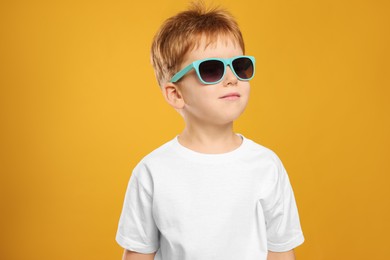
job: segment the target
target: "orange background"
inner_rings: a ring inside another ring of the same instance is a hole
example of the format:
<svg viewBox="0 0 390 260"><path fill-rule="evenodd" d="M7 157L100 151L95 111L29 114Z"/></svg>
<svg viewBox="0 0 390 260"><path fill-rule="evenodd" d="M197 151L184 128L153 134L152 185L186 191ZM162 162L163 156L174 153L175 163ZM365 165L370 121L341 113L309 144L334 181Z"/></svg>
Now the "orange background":
<svg viewBox="0 0 390 260"><path fill-rule="evenodd" d="M0 258L5 260L28 259L40 260L49 259L120 259L123 251L114 240L126 186L133 167L142 157L180 132L183 126L182 118L162 99L149 60L149 50L152 37L164 19L186 8L188 1L167 0L163 1L1 1L0 6L0 117L1 123ZM306 242L295 250L299 260L388 259L389 226L389 148L390 144L389 103L390 84L389 75L389 1L359 1L333 0L311 1L220 1L213 3L221 3L235 15L243 31L248 53L257 58L257 74L252 82L251 99L247 109L235 125L236 131L274 150L282 160L288 172L295 192Z"/></svg>

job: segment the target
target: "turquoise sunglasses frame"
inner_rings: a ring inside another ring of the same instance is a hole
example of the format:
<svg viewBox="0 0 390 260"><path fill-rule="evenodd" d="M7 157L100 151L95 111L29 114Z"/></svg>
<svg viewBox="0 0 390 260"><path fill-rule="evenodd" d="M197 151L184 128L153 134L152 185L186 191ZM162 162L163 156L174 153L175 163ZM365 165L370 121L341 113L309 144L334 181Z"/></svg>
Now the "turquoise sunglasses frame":
<svg viewBox="0 0 390 260"><path fill-rule="evenodd" d="M231 70L238 79L242 81L248 81L252 79L254 77L255 73L255 58L252 56L235 56L235 57L223 59L221 58L209 58L197 60L193 62L178 72L171 78L170 82L174 83L178 81L192 69L195 69L197 75L200 81L204 84L210 85L211 84L216 84L222 81L226 73L226 66L230 66ZM199 67L202 62L207 61L213 61L213 60L222 62L224 65L224 70L223 74L219 80L212 82L207 82L202 79L199 71ZM240 58L247 58L251 60L253 65L253 73L251 77L247 79L244 79L238 76L234 69L233 65L232 64L235 60Z"/></svg>

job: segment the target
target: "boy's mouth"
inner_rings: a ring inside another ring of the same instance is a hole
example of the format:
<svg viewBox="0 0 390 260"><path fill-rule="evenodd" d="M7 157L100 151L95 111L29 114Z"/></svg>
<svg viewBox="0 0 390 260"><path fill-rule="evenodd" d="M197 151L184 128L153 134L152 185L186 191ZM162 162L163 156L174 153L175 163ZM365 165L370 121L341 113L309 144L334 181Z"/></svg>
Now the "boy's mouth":
<svg viewBox="0 0 390 260"><path fill-rule="evenodd" d="M219 98L222 99L236 99L240 97L240 94L236 92L231 92L233 93L229 93Z"/></svg>

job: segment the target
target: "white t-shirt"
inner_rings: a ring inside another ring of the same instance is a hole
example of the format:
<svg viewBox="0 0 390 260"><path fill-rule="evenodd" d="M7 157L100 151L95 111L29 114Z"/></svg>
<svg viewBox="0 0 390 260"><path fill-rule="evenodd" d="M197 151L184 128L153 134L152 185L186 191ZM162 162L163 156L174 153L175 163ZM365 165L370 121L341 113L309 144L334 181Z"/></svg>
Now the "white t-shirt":
<svg viewBox="0 0 390 260"><path fill-rule="evenodd" d="M134 169L128 185L116 236L116 240L123 248L141 253L152 253L158 251L154 260L266 260L268 251L281 252L290 250L303 243L304 237L302 232L297 208L292 188L282 163L274 152L238 134L244 140L236 150L220 154L206 154L193 151L180 144L177 136L143 158Z"/></svg>

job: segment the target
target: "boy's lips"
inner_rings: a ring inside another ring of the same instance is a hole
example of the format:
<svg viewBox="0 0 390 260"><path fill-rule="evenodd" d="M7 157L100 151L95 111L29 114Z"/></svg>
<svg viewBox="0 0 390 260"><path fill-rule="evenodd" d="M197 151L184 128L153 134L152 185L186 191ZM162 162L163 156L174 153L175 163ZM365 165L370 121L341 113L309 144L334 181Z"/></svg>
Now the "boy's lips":
<svg viewBox="0 0 390 260"><path fill-rule="evenodd" d="M236 92L231 92L233 93L229 93L219 98L222 99L226 99L224 98L229 99L235 99L240 97L240 94Z"/></svg>

